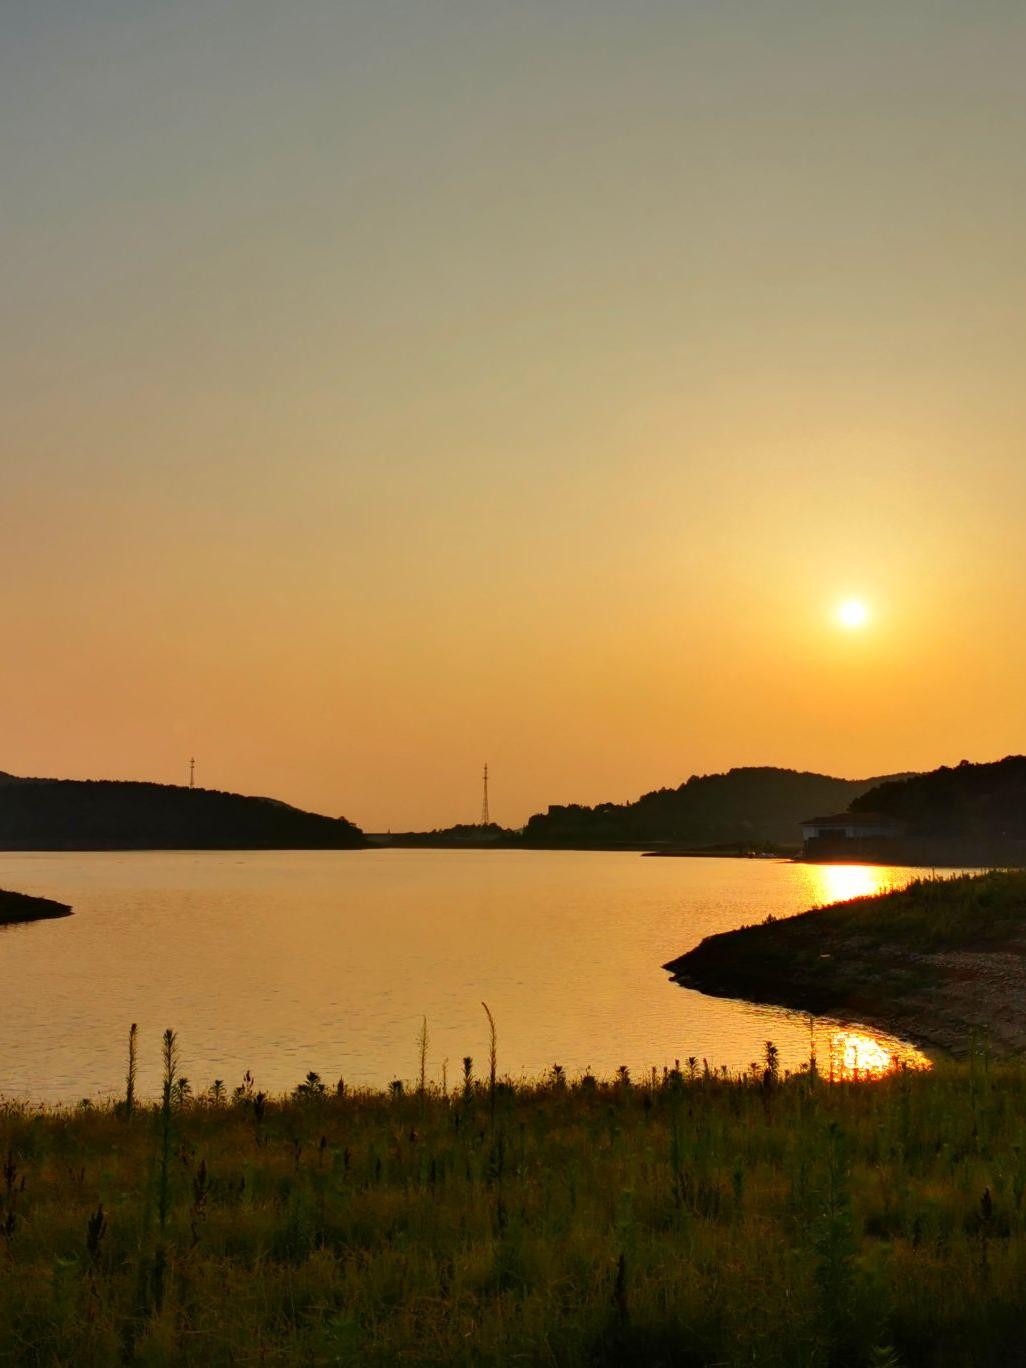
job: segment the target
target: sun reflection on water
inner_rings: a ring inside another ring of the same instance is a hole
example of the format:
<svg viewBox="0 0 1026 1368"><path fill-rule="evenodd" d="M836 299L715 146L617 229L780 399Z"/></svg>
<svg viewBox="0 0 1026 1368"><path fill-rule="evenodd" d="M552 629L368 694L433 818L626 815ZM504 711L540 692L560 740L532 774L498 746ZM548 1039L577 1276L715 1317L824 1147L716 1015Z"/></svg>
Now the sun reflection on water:
<svg viewBox="0 0 1026 1368"><path fill-rule="evenodd" d="M813 1034L819 1073L833 1081L880 1079L902 1068L927 1069L932 1067L929 1058L913 1046L894 1037L862 1027L820 1020L814 1027ZM805 866L810 906L822 907L859 898L875 896L903 886L908 882L909 871L899 868L862 864L811 864Z"/></svg>
<svg viewBox="0 0 1026 1368"><path fill-rule="evenodd" d="M853 864L823 864L807 866L811 892L817 906L822 906L861 897L876 895L887 891L896 885L895 872L887 867Z"/></svg>
<svg viewBox="0 0 1026 1368"><path fill-rule="evenodd" d="M904 1067L916 1069L930 1069L931 1063L927 1056L913 1046L857 1028L820 1023L817 1041L817 1066L821 1074L833 1081L872 1080L882 1078Z"/></svg>

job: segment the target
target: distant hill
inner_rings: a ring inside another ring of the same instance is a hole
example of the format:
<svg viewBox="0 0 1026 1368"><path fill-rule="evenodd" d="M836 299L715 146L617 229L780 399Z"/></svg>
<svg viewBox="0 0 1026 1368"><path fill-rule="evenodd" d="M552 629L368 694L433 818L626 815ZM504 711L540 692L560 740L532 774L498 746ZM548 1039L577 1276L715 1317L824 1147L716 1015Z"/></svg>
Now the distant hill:
<svg viewBox="0 0 1026 1368"><path fill-rule="evenodd" d="M212 790L127 781L84 781L0 776L0 849L335 849L363 847L368 843L359 828L346 820L306 812L274 800Z"/></svg>
<svg viewBox="0 0 1026 1368"><path fill-rule="evenodd" d="M714 847L793 847L800 843L799 822L811 815L844 810L863 793L885 782L880 778L850 780L774 767L743 767L721 774L694 776L675 789L657 789L628 804L606 803L591 807L577 805L553 806L529 819L521 841L526 846L626 847L646 846L691 849Z"/></svg>
<svg viewBox="0 0 1026 1368"><path fill-rule="evenodd" d="M967 761L899 781L888 781L858 796L851 804L851 810L885 814L903 823L908 839L1026 841L1026 756L1014 755L992 763L973 764Z"/></svg>

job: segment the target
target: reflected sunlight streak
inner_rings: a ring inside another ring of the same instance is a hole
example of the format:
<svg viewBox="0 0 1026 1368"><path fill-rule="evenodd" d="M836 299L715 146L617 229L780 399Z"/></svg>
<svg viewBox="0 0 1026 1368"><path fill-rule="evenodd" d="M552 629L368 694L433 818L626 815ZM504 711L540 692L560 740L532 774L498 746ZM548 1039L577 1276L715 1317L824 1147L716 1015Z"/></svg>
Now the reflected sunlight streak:
<svg viewBox="0 0 1026 1368"><path fill-rule="evenodd" d="M856 898L875 895L886 892L896 885L892 871L884 867L868 865L816 865L809 867L813 892L817 906L823 906Z"/></svg>
<svg viewBox="0 0 1026 1368"><path fill-rule="evenodd" d="M829 1081L864 1080L882 1078L902 1067L925 1069L932 1067L928 1058L913 1046L887 1042L866 1031L845 1027L832 1027L827 1042L827 1060Z"/></svg>

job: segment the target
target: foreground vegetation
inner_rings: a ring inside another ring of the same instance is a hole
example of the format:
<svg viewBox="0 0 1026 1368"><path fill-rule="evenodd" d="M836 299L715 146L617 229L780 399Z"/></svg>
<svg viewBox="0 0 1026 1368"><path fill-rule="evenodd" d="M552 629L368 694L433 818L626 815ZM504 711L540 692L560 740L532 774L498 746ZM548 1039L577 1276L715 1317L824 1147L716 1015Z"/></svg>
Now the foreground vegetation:
<svg viewBox="0 0 1026 1368"><path fill-rule="evenodd" d="M228 1096L222 1083L195 1099L178 1075L175 1040L167 1035L163 1100L139 1106L132 1081L119 1105L43 1112L12 1103L0 1108L0 1362L38 1365L493 1365L506 1364L847 1365L994 1365L1013 1362L1026 1310L1026 1070L975 1054L969 1063L867 1082L823 1082L814 1068L781 1078L774 1049L744 1078L729 1078L692 1059L659 1079L567 1082L560 1071L530 1087L474 1081L471 1060L455 1093L423 1088L352 1094L309 1076L288 1099L267 1099L249 1080Z"/></svg>
<svg viewBox="0 0 1026 1368"><path fill-rule="evenodd" d="M996 1054L1017 1055L1026 1048L1026 870L1006 870L974 875L916 880L904 888L708 937L692 950L665 966L681 983L714 994L780 1004L823 1015L855 1018L956 1054L963 1053L970 1033L986 1031Z"/></svg>

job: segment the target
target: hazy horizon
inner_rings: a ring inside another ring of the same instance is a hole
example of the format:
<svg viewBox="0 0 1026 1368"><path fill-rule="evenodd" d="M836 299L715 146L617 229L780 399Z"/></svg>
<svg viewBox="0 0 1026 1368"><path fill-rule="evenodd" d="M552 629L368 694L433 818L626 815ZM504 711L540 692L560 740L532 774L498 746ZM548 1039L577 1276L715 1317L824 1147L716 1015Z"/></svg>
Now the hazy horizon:
<svg viewBox="0 0 1026 1368"><path fill-rule="evenodd" d="M1026 502L1026 282L1021 265L1026 202L1026 9L1014 3L693 4L567 0L558 7L311 0L137 7L125 0L21 0L5 8L0 63L5 414L0 768L16 774L186 782L191 754L201 786L264 794L379 830L429 828L478 819L481 763L491 766L493 818L512 826L551 803L621 801L698 774L763 763L857 778L1026 752L1026 571L1020 522ZM853 597L868 608L865 624L838 624L836 605Z"/></svg>

